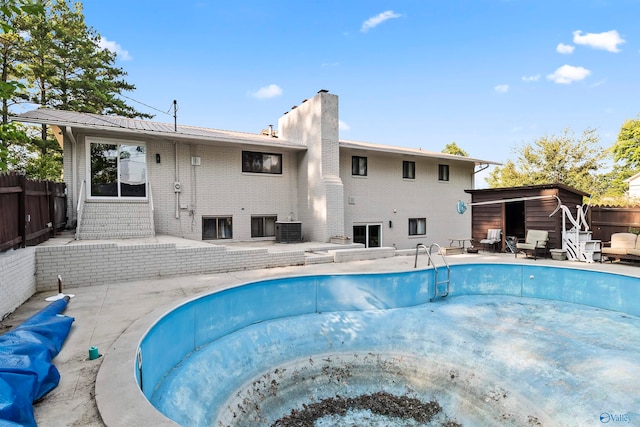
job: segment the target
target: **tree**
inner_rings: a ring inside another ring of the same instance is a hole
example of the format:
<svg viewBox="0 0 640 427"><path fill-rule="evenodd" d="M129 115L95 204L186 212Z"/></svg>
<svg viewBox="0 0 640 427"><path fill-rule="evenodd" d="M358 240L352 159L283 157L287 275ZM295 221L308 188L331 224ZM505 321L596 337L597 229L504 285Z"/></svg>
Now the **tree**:
<svg viewBox="0 0 640 427"><path fill-rule="evenodd" d="M37 2L26 0L1 0L0 5L0 43L2 46L3 55L2 62L2 77L0 80L0 98L5 99L11 97L16 90L22 86L17 80L10 80L10 68L13 62L10 53L5 51L14 51L10 46L16 43L19 37L14 26L15 19L22 16L35 16L42 15L44 11L43 6ZM3 56L8 54L8 57Z"/></svg>
<svg viewBox="0 0 640 427"><path fill-rule="evenodd" d="M580 138L576 138L572 131L566 128L561 135L544 136L536 140L531 144L525 145L516 150L517 160L513 161L509 160L503 167L495 167L486 180L491 188L554 183L560 183L591 194L603 194L603 183L597 172L601 167L607 153L598 146L599 138L594 129L588 129L583 132Z"/></svg>
<svg viewBox="0 0 640 427"><path fill-rule="evenodd" d="M452 142L448 144L447 144L443 150L442 149L442 153L444 153L461 156L466 157L468 157L468 153L464 150L457 146L456 142Z"/></svg>
<svg viewBox="0 0 640 427"><path fill-rule="evenodd" d="M640 114L637 119L628 120L623 123L616 142L612 148L612 151L614 155L614 161L622 163L624 167L635 171L640 169Z"/></svg>
<svg viewBox="0 0 640 427"><path fill-rule="evenodd" d="M0 93L2 116L0 124L0 171L8 169L9 163L9 147L10 141L26 141L26 135L20 127L8 122L8 110L10 103L16 92L24 87L20 80L17 64L20 60L18 47L22 40L14 25L17 19L24 16L35 16L43 14L43 6L28 0L0 0Z"/></svg>
<svg viewBox="0 0 640 427"><path fill-rule="evenodd" d="M37 105L64 110L131 117L151 118L153 116L138 111L126 103L119 95L125 92L134 90L135 86L125 81L126 72L115 65L117 54L101 47L99 34L85 23L81 3L72 3L68 0L35 0L42 12L38 14L17 13L14 8L7 9L12 31L12 37L0 42L0 60L5 59L2 63L8 79L13 76L19 79L13 86L13 90L2 92L3 119L6 124L10 106L20 102L29 102ZM0 168L12 168L26 173L30 176L61 176L62 165L60 147L45 125L41 125L38 137L29 137L26 144L23 139L9 139L12 133L3 134L6 161L0 164ZM9 0L14 3L26 4L29 0ZM54 167L57 162L58 168L57 175Z"/></svg>

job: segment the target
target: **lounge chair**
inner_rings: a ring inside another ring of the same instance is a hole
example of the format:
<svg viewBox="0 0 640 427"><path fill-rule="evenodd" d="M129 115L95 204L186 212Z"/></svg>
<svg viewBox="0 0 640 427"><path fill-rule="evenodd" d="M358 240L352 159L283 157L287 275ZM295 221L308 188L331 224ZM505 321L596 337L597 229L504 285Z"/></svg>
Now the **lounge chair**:
<svg viewBox="0 0 640 427"><path fill-rule="evenodd" d="M487 234L487 238L480 240L480 242L483 246L486 253L487 246L495 249L495 246L499 243L501 243L501 229L489 229Z"/></svg>
<svg viewBox="0 0 640 427"><path fill-rule="evenodd" d="M516 249L515 256L517 259L518 252L523 252L532 254L536 260L538 252L542 253L546 257L547 246L548 242L548 231L544 230L528 230L526 236L525 241L521 243L516 242Z"/></svg>

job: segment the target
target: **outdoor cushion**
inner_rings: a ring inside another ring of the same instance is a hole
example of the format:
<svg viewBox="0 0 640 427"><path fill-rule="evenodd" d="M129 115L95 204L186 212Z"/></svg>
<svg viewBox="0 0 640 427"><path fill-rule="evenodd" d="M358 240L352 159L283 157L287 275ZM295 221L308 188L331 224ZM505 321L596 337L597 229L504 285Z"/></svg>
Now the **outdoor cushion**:
<svg viewBox="0 0 640 427"><path fill-rule="evenodd" d="M517 249L524 249L533 250L537 248L542 249L546 248L548 237L548 231L544 230L528 230L526 237L525 242L516 244Z"/></svg>
<svg viewBox="0 0 640 427"><path fill-rule="evenodd" d="M638 245L640 241L637 237L637 235L632 233L613 233L611 236L611 241L609 246L604 246L601 250L603 254L616 255L624 255L630 253L629 251L634 250L640 249Z"/></svg>
<svg viewBox="0 0 640 427"><path fill-rule="evenodd" d="M501 239L501 229L489 229L488 231L487 238L485 239L480 240L481 245L482 244L494 244L500 241Z"/></svg>
<svg viewBox="0 0 640 427"><path fill-rule="evenodd" d="M632 233L615 233L611 235L611 248L617 248L632 249L636 248L637 235Z"/></svg>
<svg viewBox="0 0 640 427"><path fill-rule="evenodd" d="M618 255L624 255L626 254L633 249L628 248L612 247L604 247L600 250L603 254Z"/></svg>
<svg viewBox="0 0 640 427"><path fill-rule="evenodd" d="M628 255L640 256L640 249L630 249L626 251Z"/></svg>

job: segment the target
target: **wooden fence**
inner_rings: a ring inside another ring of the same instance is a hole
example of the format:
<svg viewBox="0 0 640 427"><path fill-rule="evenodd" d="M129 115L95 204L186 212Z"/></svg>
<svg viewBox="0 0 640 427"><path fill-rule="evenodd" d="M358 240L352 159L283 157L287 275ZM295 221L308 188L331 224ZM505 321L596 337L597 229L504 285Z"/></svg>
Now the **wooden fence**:
<svg viewBox="0 0 640 427"><path fill-rule="evenodd" d="M610 241L611 233L628 232L640 233L640 206L632 207L593 206L588 210L588 222L593 233L593 238L597 240Z"/></svg>
<svg viewBox="0 0 640 427"><path fill-rule="evenodd" d="M56 231L64 228L67 222L65 184L48 181L41 181L26 179L24 175L13 173L1 173L0 178L0 252L13 248L37 245L55 235Z"/></svg>

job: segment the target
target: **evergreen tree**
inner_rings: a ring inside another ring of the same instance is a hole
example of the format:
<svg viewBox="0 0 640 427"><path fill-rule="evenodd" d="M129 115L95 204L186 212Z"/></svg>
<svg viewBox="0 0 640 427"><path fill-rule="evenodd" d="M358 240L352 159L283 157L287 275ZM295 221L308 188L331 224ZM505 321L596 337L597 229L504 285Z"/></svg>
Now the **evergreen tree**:
<svg viewBox="0 0 640 427"><path fill-rule="evenodd" d="M2 83L9 82L9 86L0 85L3 109L3 123L7 123L10 108L13 104L26 101L40 106L64 110L131 117L151 118L152 116L138 111L119 97L122 93L135 90L135 86L125 81L126 72L115 65L117 57L115 53L101 47L99 34L85 23L81 3L72 3L68 0L34 0L41 13L25 13L30 10L17 8L1 9L6 27L11 29L0 42L0 58L3 66ZM25 172L32 176L61 176L61 149L44 124L36 136L29 138L11 138L17 128L9 129L2 135L4 152L0 157L0 169L8 167ZM0 0L4 4L9 3L23 5L32 0Z"/></svg>

